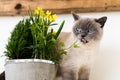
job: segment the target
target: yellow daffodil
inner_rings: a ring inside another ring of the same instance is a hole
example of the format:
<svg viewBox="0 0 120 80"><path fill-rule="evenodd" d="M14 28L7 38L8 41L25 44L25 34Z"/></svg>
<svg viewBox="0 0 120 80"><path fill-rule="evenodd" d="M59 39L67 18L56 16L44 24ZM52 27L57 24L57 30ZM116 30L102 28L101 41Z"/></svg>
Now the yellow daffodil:
<svg viewBox="0 0 120 80"><path fill-rule="evenodd" d="M43 10L41 12L40 10L40 15L41 17L45 17L45 14Z"/></svg>
<svg viewBox="0 0 120 80"><path fill-rule="evenodd" d="M44 15L44 12L42 8L36 8L35 12L33 12L37 15L41 15L39 16L44 17L45 13Z"/></svg>
<svg viewBox="0 0 120 80"><path fill-rule="evenodd" d="M38 15L39 13L38 9L37 11L36 9L34 13Z"/></svg>
<svg viewBox="0 0 120 80"><path fill-rule="evenodd" d="M49 15L48 20L52 21L52 16L50 16Z"/></svg>
<svg viewBox="0 0 120 80"><path fill-rule="evenodd" d="M41 8L36 8L35 13L34 11L35 14L40 16L40 17L44 19L47 18L47 20L51 20L49 21L54 22L56 20L57 16L56 14L52 15L50 11L46 10L48 11L44 12L45 11Z"/></svg>
<svg viewBox="0 0 120 80"><path fill-rule="evenodd" d="M48 18L51 14L51 12L50 11L46 11L46 17Z"/></svg>
<svg viewBox="0 0 120 80"><path fill-rule="evenodd" d="M52 14L52 22L54 22L56 20L57 16L55 13L53 16Z"/></svg>
<svg viewBox="0 0 120 80"><path fill-rule="evenodd" d="M38 15L39 15L39 14L42 9L43 8L36 8L34 13Z"/></svg>
<svg viewBox="0 0 120 80"><path fill-rule="evenodd" d="M53 22L56 20L57 16L56 14L49 16L48 19Z"/></svg>

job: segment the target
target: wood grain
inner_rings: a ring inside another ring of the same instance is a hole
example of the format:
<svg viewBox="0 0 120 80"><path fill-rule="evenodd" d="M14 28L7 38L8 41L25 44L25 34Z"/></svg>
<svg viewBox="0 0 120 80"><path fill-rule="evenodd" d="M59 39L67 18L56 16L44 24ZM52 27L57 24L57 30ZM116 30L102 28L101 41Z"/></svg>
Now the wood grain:
<svg viewBox="0 0 120 80"><path fill-rule="evenodd" d="M55 13L57 14L66 13L70 13L71 11L80 12L78 13L85 12L91 12L106 11L119 11L120 9L120 0L0 0L0 16L7 16L22 15L27 15L27 12L30 6L31 10L33 10L37 7L41 7L46 10L50 10Z"/></svg>

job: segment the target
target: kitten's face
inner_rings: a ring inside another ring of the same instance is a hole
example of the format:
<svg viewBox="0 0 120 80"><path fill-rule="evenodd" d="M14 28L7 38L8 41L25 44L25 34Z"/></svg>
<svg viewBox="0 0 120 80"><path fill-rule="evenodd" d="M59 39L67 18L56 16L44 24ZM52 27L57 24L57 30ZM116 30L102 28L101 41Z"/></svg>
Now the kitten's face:
<svg viewBox="0 0 120 80"><path fill-rule="evenodd" d="M73 27L73 32L76 37L83 43L85 44L90 42L91 41L96 41L101 39L103 30L103 27L106 21L107 17L103 17L99 19L93 19L87 18L83 19L79 17L79 16L74 13L72 13L75 20L75 23Z"/></svg>

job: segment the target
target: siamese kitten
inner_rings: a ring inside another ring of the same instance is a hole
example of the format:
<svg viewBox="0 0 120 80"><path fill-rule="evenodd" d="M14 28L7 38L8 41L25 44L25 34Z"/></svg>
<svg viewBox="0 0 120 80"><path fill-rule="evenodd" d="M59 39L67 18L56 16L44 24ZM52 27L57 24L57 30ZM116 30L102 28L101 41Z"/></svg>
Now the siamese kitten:
<svg viewBox="0 0 120 80"><path fill-rule="evenodd" d="M98 52L100 41L102 37L103 33L103 28L105 23L107 19L107 17L105 17L105 16L98 19L94 18L93 19L91 18L82 18L77 15L78 14L72 13L73 17L75 21L74 26L73 24L73 29L72 33L70 33L62 34L59 39L60 41L64 41L65 45L65 48L67 48L72 45L75 41L76 43L76 44L80 46L80 48L74 48L72 47L67 50L67 55L63 56L63 59L61 60L60 67L61 72L62 80L89 80L90 69L92 68L92 63L93 65L96 56Z"/></svg>

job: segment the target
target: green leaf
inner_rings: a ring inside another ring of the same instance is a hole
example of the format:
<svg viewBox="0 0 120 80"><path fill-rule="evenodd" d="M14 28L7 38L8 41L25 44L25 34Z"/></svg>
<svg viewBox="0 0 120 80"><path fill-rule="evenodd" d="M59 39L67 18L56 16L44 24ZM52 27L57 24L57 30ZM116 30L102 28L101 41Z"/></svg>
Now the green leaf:
<svg viewBox="0 0 120 80"><path fill-rule="evenodd" d="M63 21L60 26L55 36L55 39L57 39L60 33L61 32L64 25L65 21Z"/></svg>
<svg viewBox="0 0 120 80"><path fill-rule="evenodd" d="M74 44L73 47L75 48L79 48L81 47L76 44Z"/></svg>
<svg viewBox="0 0 120 80"><path fill-rule="evenodd" d="M50 26L57 25L59 24L54 23L52 24L50 24Z"/></svg>
<svg viewBox="0 0 120 80"><path fill-rule="evenodd" d="M63 47L65 46L64 42L60 42L59 45Z"/></svg>

